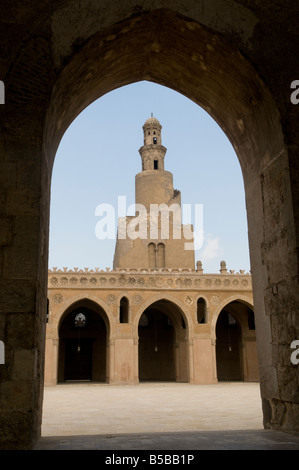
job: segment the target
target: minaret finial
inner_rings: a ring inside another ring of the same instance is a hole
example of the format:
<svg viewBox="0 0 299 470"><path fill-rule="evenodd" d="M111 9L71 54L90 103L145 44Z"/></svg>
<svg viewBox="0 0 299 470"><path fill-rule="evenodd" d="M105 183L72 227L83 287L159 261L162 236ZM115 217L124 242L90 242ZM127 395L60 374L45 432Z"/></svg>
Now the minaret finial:
<svg viewBox="0 0 299 470"><path fill-rule="evenodd" d="M153 113L151 113L151 117L153 117Z"/></svg>

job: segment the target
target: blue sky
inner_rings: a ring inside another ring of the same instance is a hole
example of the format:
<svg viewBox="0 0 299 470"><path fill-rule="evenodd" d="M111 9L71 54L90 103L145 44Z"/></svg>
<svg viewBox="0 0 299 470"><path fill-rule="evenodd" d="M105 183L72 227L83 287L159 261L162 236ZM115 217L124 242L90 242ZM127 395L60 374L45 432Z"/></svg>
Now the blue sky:
<svg viewBox="0 0 299 470"><path fill-rule="evenodd" d="M125 196L128 208L135 200L135 174L141 171L141 160L138 150L143 144L143 124L152 112L162 125L162 143L167 149L165 160L165 169L173 173L174 188L182 192L182 204L187 204L194 208L196 203L203 206L203 247L196 252L196 260L202 260L204 272L219 272L220 260L226 260L228 269L250 271L244 188L240 165L233 148L218 124L200 107L182 95L168 88L148 82L139 82L116 90L104 96L85 109L70 126L63 137L57 152L52 176L49 263L49 267L112 268L115 240L98 240L95 229L100 217L95 215L96 207L103 203L113 205L117 216L118 196Z"/></svg>

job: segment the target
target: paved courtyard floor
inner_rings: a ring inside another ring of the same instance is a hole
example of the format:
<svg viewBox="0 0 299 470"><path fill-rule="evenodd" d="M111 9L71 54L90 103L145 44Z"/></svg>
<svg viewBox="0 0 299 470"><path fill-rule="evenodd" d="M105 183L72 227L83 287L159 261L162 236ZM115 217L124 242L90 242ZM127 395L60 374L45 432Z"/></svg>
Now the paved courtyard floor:
<svg viewBox="0 0 299 470"><path fill-rule="evenodd" d="M144 383L133 386L116 386L105 384L65 384L45 388L44 395L42 438L35 448L39 450L46 449L54 450L67 449L139 450L162 449L166 450L191 449L299 449L299 438L279 432L263 429L259 383L221 383L213 385L200 385L173 383Z"/></svg>

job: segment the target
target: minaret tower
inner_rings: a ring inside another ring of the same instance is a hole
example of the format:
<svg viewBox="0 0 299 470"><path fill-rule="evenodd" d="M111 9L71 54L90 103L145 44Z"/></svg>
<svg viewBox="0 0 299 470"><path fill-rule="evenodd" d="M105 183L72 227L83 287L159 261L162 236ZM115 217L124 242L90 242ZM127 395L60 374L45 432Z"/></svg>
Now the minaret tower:
<svg viewBox="0 0 299 470"><path fill-rule="evenodd" d="M144 227L141 236L129 236L123 237L123 230L124 224L122 220L122 236L118 233L113 265L114 269L121 268L188 268L194 269L194 249L185 249L184 227L181 223L181 192L173 189L173 177L172 173L164 169L164 160L167 149L162 144L161 132L162 127L159 121L153 115L143 124L144 144L139 150L142 163L142 170L135 177L135 194L136 216L126 217L127 234L132 232L128 229ZM152 215L153 206L158 207L167 212L169 216L169 230L167 236L162 228L162 214L157 224L157 230L154 236ZM177 233L173 236L174 224L172 211L174 207L178 208L179 219L176 223ZM140 207L143 211L140 216ZM190 247L190 238L187 243Z"/></svg>

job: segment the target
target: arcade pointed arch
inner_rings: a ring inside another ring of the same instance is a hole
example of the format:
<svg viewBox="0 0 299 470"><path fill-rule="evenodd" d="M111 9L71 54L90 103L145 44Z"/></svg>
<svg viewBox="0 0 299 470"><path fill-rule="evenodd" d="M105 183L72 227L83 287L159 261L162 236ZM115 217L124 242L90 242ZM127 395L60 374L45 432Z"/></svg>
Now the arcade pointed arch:
<svg viewBox="0 0 299 470"><path fill-rule="evenodd" d="M177 304L166 299L162 298L152 303L144 309L139 319L138 327L139 345L139 381L165 381L190 382L190 372L188 342L188 325L185 319L185 316Z"/></svg>
<svg viewBox="0 0 299 470"><path fill-rule="evenodd" d="M254 306L244 300L236 299L227 303L221 309L217 317L215 332L216 336L216 355L217 375L218 381L258 381L259 377L254 315Z"/></svg>
<svg viewBox="0 0 299 470"><path fill-rule="evenodd" d="M58 359L57 382L78 381L103 382L109 381L109 358L107 354L107 343L109 336L109 324L107 314L101 306L88 299L81 299L69 306L60 318L59 327L59 342Z"/></svg>

